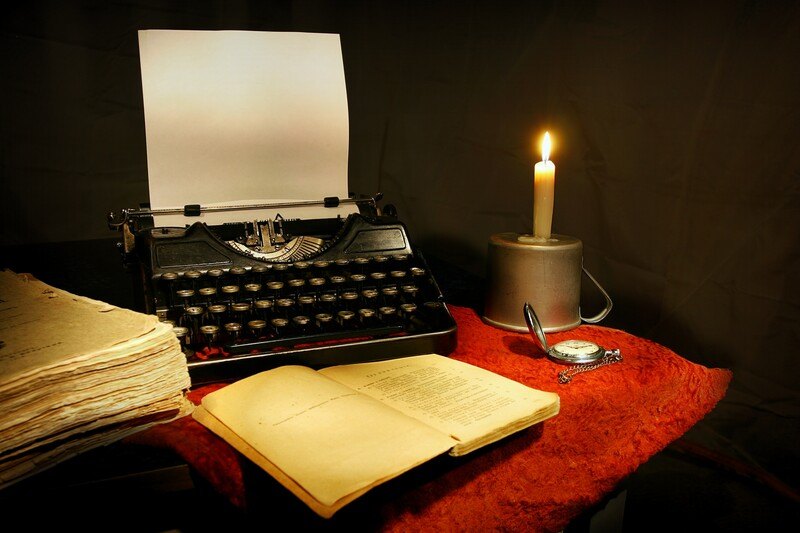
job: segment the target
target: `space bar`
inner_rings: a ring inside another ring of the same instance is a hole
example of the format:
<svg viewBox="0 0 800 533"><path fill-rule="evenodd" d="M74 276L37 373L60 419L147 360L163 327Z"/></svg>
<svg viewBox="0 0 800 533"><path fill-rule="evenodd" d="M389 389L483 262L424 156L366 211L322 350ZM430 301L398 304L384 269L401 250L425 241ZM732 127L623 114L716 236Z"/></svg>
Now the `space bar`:
<svg viewBox="0 0 800 533"><path fill-rule="evenodd" d="M356 330L347 330L290 337L286 337L243 343L232 344L225 346L225 350L231 354L238 355L253 352L261 352L284 348L290 348L300 345L320 343L331 341L364 340L383 337L394 334L403 332L405 328L401 325L396 325Z"/></svg>

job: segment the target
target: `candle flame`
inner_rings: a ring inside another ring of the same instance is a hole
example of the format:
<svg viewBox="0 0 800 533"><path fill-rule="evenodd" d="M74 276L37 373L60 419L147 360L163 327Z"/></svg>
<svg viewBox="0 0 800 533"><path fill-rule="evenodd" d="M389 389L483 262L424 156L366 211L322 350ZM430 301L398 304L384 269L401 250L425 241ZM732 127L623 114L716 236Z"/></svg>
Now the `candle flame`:
<svg viewBox="0 0 800 533"><path fill-rule="evenodd" d="M551 148L551 141L550 137L549 132L545 132L544 138L542 142L542 160L546 162L549 160Z"/></svg>

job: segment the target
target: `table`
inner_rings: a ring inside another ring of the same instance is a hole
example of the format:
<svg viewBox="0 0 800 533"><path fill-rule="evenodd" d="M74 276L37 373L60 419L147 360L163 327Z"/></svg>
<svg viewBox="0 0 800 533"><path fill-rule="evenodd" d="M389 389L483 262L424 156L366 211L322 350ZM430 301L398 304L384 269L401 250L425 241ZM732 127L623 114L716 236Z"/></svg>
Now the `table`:
<svg viewBox="0 0 800 533"><path fill-rule="evenodd" d="M270 520L280 513L283 522L306 528L325 529L347 528L392 531L500 529L558 531L612 493L637 467L682 435L713 408L724 395L732 375L725 369L711 369L689 362L663 346L622 331L598 326L583 325L575 330L547 335L551 344L570 338L584 338L607 348L620 348L624 362L576 376L570 384L560 385L555 377L562 366L547 359L528 335L500 330L484 324L472 308L449 306L458 325L458 345L451 357L474 364L538 389L557 392L561 399L561 413L555 418L461 458L441 457L381 486L341 510L331 520L322 520L233 448L189 417L150 429L125 440L130 445L167 448L178 453L210 488L257 521ZM212 384L190 391L193 403L225 384Z"/></svg>

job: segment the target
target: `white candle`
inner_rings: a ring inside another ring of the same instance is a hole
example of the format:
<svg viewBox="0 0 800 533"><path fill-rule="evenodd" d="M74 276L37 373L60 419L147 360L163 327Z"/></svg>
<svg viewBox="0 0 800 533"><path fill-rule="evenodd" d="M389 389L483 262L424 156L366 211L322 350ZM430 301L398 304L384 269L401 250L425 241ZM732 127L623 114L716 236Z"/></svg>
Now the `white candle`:
<svg viewBox="0 0 800 533"><path fill-rule="evenodd" d="M555 165L549 159L551 144L549 132L546 132L542 144L542 161L536 163L534 170L534 201L533 205L534 217L533 234L535 238L544 239L549 239L551 235L553 209Z"/></svg>

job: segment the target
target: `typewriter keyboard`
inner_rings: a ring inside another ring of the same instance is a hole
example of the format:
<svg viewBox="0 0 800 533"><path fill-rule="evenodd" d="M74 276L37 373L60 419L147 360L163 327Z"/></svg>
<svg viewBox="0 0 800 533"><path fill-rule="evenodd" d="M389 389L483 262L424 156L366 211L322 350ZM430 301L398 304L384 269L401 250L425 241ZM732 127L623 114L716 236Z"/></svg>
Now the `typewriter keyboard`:
<svg viewBox="0 0 800 533"><path fill-rule="evenodd" d="M300 364L318 366L384 359L421 353L449 353L455 345L455 325L438 287L421 256L416 253L290 263L272 263L245 268L214 269L164 273L154 282L161 306L157 311L162 319L172 322L186 354L190 373L194 383L233 378L281 364Z"/></svg>

